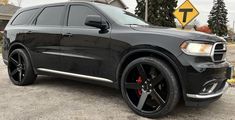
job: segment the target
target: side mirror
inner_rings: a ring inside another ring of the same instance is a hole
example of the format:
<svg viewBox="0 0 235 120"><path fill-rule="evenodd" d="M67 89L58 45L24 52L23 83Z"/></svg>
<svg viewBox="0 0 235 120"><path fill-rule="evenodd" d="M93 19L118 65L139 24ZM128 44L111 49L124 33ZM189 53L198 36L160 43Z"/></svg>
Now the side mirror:
<svg viewBox="0 0 235 120"><path fill-rule="evenodd" d="M95 15L89 15L86 17L85 24L85 25L94 27L99 28L102 30L99 32L103 32L107 31L108 28L109 30L109 27L107 23L105 22L107 21L102 20L101 16Z"/></svg>

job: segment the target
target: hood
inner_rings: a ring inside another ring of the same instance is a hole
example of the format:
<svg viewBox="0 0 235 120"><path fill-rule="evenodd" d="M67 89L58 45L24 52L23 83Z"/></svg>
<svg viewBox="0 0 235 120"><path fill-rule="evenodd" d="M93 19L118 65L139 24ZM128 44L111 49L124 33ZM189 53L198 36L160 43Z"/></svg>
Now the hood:
<svg viewBox="0 0 235 120"><path fill-rule="evenodd" d="M169 36L176 37L187 40L197 40L201 41L218 42L225 42L225 40L224 39L219 37L215 35L212 35L200 32L192 31L188 31L180 30L173 28L162 27L154 26L145 26L131 25L130 27L134 30L142 32L151 32L149 33L164 35Z"/></svg>

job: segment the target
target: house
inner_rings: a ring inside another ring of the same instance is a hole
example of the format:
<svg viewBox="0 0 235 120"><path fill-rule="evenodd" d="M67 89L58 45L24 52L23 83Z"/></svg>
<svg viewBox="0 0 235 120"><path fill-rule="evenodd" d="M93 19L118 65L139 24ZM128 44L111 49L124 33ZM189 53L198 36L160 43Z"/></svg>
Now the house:
<svg viewBox="0 0 235 120"><path fill-rule="evenodd" d="M0 31L4 30L4 29L8 22L16 11L21 7L19 7L9 4L7 4L3 5L5 4L0 4Z"/></svg>
<svg viewBox="0 0 235 120"><path fill-rule="evenodd" d="M95 2L107 4L118 7L124 9L128 9L128 8L122 0L68 0L71 1L82 1Z"/></svg>
<svg viewBox="0 0 235 120"><path fill-rule="evenodd" d="M184 30L195 31L204 32L205 33L212 34L212 30L207 26L209 25L198 25L190 24L186 26L185 25ZM182 26L178 24L177 23L176 28L181 29L182 29Z"/></svg>
<svg viewBox="0 0 235 120"><path fill-rule="evenodd" d="M190 30L195 31L195 27L194 29L195 25L191 24L189 24L185 26L184 29L185 30ZM181 26L178 22L176 25L176 28L181 29L182 29L182 24Z"/></svg>

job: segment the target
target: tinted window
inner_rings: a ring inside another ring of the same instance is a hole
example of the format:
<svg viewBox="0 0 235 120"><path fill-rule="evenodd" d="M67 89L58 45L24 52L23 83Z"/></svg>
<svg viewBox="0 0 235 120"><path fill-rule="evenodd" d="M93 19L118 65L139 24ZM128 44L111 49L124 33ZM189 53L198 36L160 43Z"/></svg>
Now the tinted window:
<svg viewBox="0 0 235 120"><path fill-rule="evenodd" d="M135 15L122 9L108 5L102 4L97 4L98 7L111 18L120 24L125 25L135 24L138 25L145 25L147 26L150 25Z"/></svg>
<svg viewBox="0 0 235 120"><path fill-rule="evenodd" d="M70 9L68 21L68 26L85 26L85 20L88 15L97 15L97 13L90 8L86 6L74 6L76 5L72 6L71 5Z"/></svg>
<svg viewBox="0 0 235 120"><path fill-rule="evenodd" d="M32 9L34 10L30 10L22 12L18 15L12 23L12 25L23 25L27 24L32 17L36 12L38 9Z"/></svg>
<svg viewBox="0 0 235 120"><path fill-rule="evenodd" d="M53 7L49 7L45 8L42 12L38 17L36 21L36 25L60 25L61 23L62 15L63 17L64 6L57 6Z"/></svg>

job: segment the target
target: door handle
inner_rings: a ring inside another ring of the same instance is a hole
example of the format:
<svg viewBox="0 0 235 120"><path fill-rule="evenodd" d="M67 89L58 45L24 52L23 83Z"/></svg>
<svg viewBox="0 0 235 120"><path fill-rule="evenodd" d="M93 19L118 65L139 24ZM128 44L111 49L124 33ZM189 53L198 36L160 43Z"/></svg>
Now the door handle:
<svg viewBox="0 0 235 120"><path fill-rule="evenodd" d="M72 37L74 35L70 33L67 33L62 35L65 37Z"/></svg>

